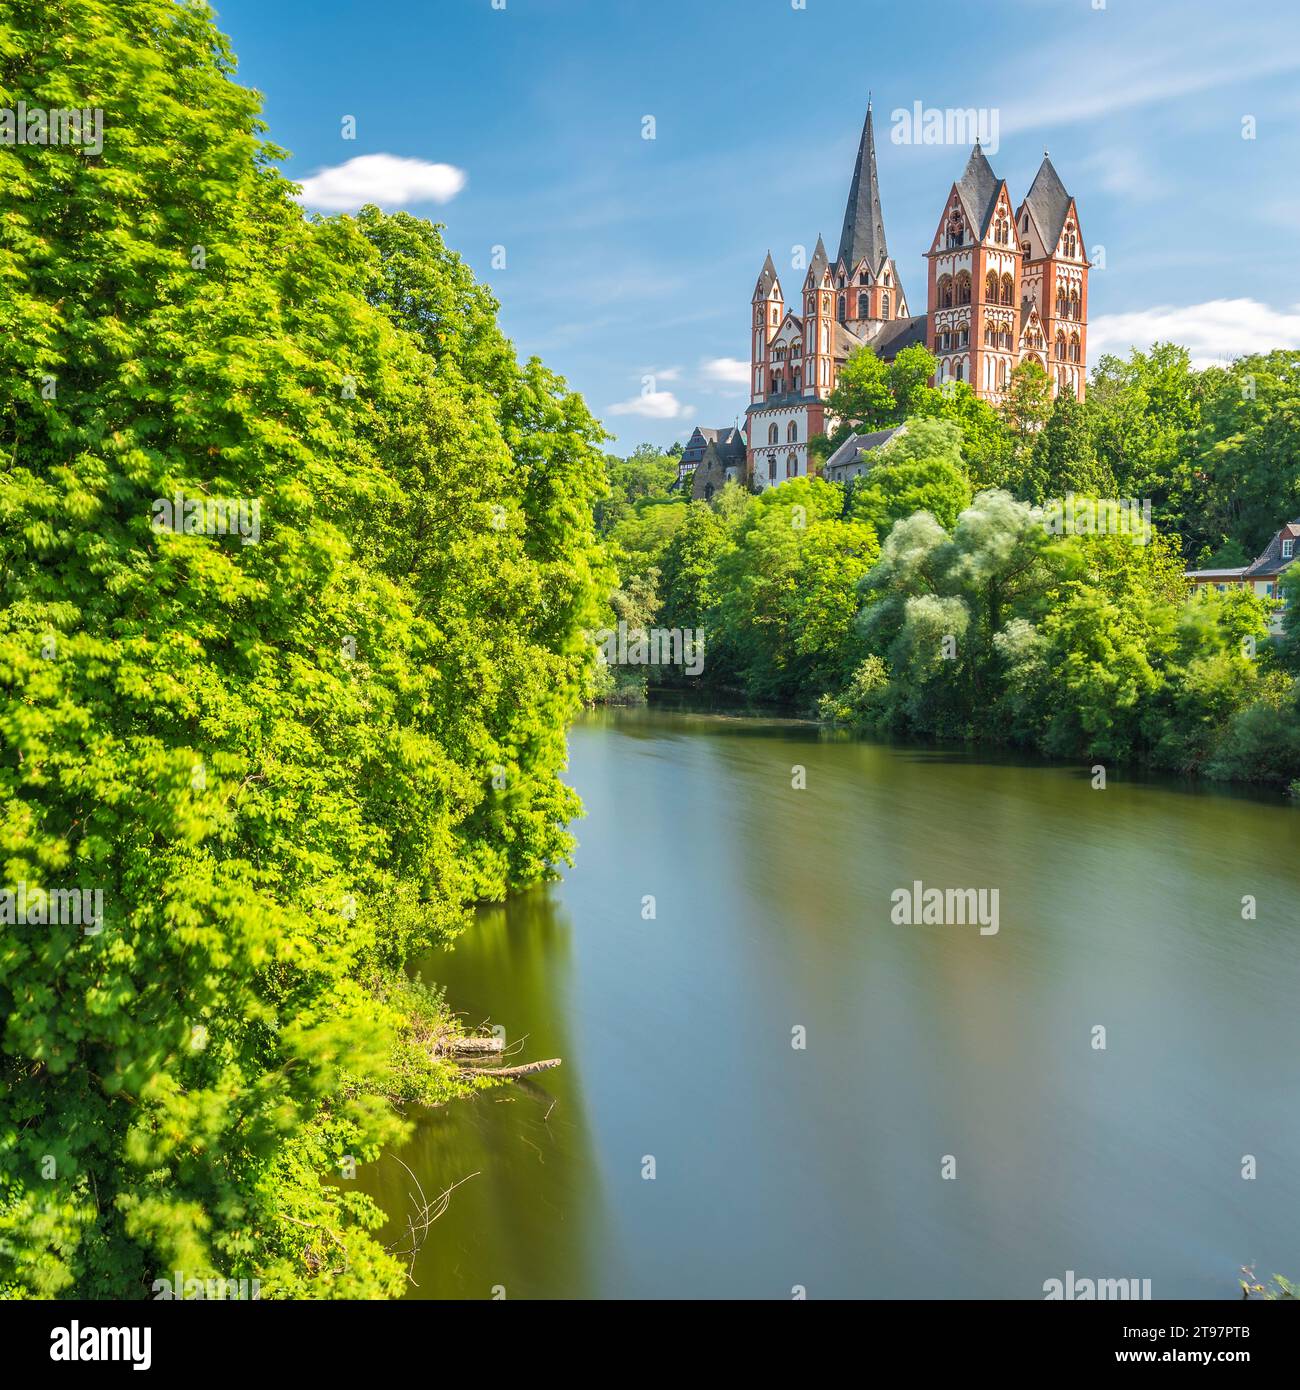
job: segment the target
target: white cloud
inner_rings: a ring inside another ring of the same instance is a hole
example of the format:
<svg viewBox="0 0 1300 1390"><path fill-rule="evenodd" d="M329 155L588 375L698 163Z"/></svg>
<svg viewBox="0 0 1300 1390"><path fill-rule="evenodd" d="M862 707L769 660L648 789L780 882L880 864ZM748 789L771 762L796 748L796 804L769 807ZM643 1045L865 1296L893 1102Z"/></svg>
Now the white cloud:
<svg viewBox="0 0 1300 1390"><path fill-rule="evenodd" d="M667 381L672 382L680 379L682 369L678 366L674 366L649 373L650 376L660 381Z"/></svg>
<svg viewBox="0 0 1300 1390"><path fill-rule="evenodd" d="M367 203L388 207L424 202L446 203L455 197L465 185L467 177L464 171L451 165L385 154L357 156L340 165L323 169L303 181L301 201L313 207L331 211L356 209Z"/></svg>
<svg viewBox="0 0 1300 1390"><path fill-rule="evenodd" d="M671 391L650 390L642 392L625 401L610 405L607 412L611 415L634 415L652 419L672 420L689 413L689 407L683 407Z"/></svg>
<svg viewBox="0 0 1300 1390"><path fill-rule="evenodd" d="M718 384L747 386L749 381L750 364L742 360L728 357L720 357L704 360L701 365L701 372L705 379Z"/></svg>
<svg viewBox="0 0 1300 1390"><path fill-rule="evenodd" d="M1214 300L1184 307L1161 306L1137 312L1101 316L1090 323L1088 333L1089 357L1095 362L1104 351L1126 356L1132 346L1146 352L1154 342L1172 342L1187 348L1197 368L1222 363L1244 354L1300 346L1300 304L1282 312L1250 298Z"/></svg>

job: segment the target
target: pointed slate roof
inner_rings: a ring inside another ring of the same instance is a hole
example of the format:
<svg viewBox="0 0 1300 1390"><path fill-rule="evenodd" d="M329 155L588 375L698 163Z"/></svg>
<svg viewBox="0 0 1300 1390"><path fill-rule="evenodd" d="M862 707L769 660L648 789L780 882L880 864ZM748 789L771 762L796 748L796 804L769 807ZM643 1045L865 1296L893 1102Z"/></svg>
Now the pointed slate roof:
<svg viewBox="0 0 1300 1390"><path fill-rule="evenodd" d="M829 261L822 236L819 234L812 261L809 268L809 273L814 277L814 283L818 283L822 275L829 265Z"/></svg>
<svg viewBox="0 0 1300 1390"><path fill-rule="evenodd" d="M765 297L778 280L777 273L769 250L761 271L756 292L759 297Z"/></svg>
<svg viewBox="0 0 1300 1390"><path fill-rule="evenodd" d="M993 212L1001 182L995 174L977 141L957 186L972 221L976 236L982 239L986 232Z"/></svg>
<svg viewBox="0 0 1300 1390"><path fill-rule="evenodd" d="M837 260L843 262L850 272L865 257L874 274L888 254L885 236L878 181L871 105L869 101L848 199Z"/></svg>
<svg viewBox="0 0 1300 1390"><path fill-rule="evenodd" d="M1058 244L1071 199L1045 151L1043 160L1026 197L1025 202L1046 241L1043 253L1051 254Z"/></svg>

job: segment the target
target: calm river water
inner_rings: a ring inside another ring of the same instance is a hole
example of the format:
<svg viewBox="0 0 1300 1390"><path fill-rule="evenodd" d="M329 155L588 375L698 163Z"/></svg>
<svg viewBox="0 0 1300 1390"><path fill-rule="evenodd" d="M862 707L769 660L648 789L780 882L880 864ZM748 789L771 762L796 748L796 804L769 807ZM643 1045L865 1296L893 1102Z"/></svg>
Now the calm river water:
<svg viewBox="0 0 1300 1390"><path fill-rule="evenodd" d="M572 729L570 778L586 802L576 866L558 883L487 911L455 949L419 963L470 1023L498 1022L524 1044L521 1060L563 1057L560 1070L426 1114L402 1156L430 1196L469 1175L422 1247L412 1297L774 1297L967 1297L1040 1298L1049 1278L1150 1278L1154 1297L1236 1297L1238 1266L1300 1277L1300 813L1269 801L1122 778L1094 791L1088 771L830 739L806 724L649 710L596 711ZM918 880L926 886L998 889L998 930L891 922L891 893ZM387 1155L362 1176L391 1214L406 1210L411 1178ZM1242 895L1255 897L1257 920L1242 920Z"/></svg>

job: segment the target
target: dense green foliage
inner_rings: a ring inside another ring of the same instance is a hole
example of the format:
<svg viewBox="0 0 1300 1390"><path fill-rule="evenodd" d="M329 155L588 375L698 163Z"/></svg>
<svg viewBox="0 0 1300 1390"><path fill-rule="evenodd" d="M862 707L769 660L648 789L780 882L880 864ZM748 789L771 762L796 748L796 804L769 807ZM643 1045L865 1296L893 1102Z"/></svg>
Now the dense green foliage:
<svg viewBox="0 0 1300 1390"><path fill-rule="evenodd" d="M439 1005L402 979L403 961L461 929L469 903L544 877L567 852L576 799L559 781L564 725L590 675L589 629L608 586L591 513L603 485L599 425L539 362L519 365L495 324L495 303L430 227L403 215L305 221L261 136L256 97L231 81L232 62L205 9L168 0L85 0L75 7L14 0L0 29L0 102L104 108L103 154L65 147L0 148L0 429L0 818L4 888L101 890L103 930L0 919L0 1290L11 1296L145 1296L157 1276L260 1278L264 1296L368 1297L399 1291L403 1272L371 1235L382 1215L338 1174L341 1161L372 1158L402 1125L389 1100L444 1097L458 1085L427 1049ZM259 538L154 529L152 507L180 491L190 497L257 500Z"/></svg>

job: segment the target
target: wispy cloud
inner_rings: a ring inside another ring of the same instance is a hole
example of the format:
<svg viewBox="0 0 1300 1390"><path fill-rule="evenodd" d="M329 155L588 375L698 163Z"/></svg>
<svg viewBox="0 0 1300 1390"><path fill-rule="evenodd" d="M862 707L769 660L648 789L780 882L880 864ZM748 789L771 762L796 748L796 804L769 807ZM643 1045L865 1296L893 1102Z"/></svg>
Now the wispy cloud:
<svg viewBox="0 0 1300 1390"><path fill-rule="evenodd" d="M1156 342L1171 342L1187 347L1197 367L1224 363L1239 356L1281 348L1300 348L1300 304L1284 312L1249 298L1215 300L1181 307L1162 306L1141 311L1101 316L1089 324L1089 356L1095 361L1104 351L1124 355L1133 347L1146 351Z"/></svg>
<svg viewBox="0 0 1300 1390"><path fill-rule="evenodd" d="M669 420L681 418L690 413L691 407L683 406L672 391L648 390L640 393L624 401L609 405L607 413L614 416L631 415L650 419Z"/></svg>
<svg viewBox="0 0 1300 1390"><path fill-rule="evenodd" d="M1088 74L1088 81L1061 86L1060 77L1061 53L1059 37L1033 54L1018 53L1015 72L1042 74L1033 85L1019 84L1018 97L1000 108L1001 134L1005 135L1109 117L1119 112L1169 102L1235 84L1260 81L1300 70L1300 52L1295 43L1295 18L1279 14L1277 31L1270 36L1256 24L1243 23L1238 11L1218 5L1188 9L1183 24L1171 29L1168 13L1137 11L1123 30L1117 30L1111 11L1094 11L1090 42L1082 25L1071 35L1070 68Z"/></svg>
<svg viewBox="0 0 1300 1390"><path fill-rule="evenodd" d="M355 157L340 165L326 168L302 181L301 201L306 205L328 211L352 210L371 202L382 207L398 207L421 202L447 203L461 191L467 180L465 172L455 166L382 153Z"/></svg>
<svg viewBox="0 0 1300 1390"><path fill-rule="evenodd" d="M750 364L738 358L726 357L716 357L703 360L701 367L701 375L704 380L712 384L730 386L747 386L749 381Z"/></svg>

